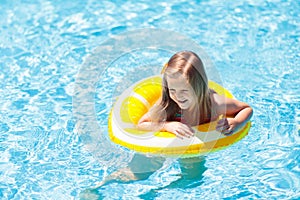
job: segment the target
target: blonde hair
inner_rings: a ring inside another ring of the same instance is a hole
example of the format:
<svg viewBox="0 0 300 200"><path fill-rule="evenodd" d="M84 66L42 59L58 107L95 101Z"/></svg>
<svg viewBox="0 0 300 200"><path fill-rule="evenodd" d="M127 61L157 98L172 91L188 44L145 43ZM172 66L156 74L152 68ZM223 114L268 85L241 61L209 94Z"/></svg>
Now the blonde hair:
<svg viewBox="0 0 300 200"><path fill-rule="evenodd" d="M178 75L182 75L186 78L188 82L192 87L194 91L198 98L198 110L197 115L199 118L198 124L206 122L211 119L212 113L212 105L211 101L210 96L211 91L208 86L208 81L203 64L200 58L194 52L188 51L182 51L173 55L168 62L162 71L163 75L162 85L163 87L161 100L160 105L156 106L152 111L152 119L158 119L154 121L174 121L176 113L180 113L182 111L177 104L170 97L168 88L167 77L177 77Z"/></svg>

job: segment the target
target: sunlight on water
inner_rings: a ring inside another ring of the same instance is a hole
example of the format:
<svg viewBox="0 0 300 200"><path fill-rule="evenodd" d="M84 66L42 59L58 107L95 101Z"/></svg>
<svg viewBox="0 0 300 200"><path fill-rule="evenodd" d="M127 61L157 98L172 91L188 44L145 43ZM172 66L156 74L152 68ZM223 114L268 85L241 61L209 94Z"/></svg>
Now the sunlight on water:
<svg viewBox="0 0 300 200"><path fill-rule="evenodd" d="M77 82L82 66L108 61L108 57L99 57L92 61L88 59L96 53L99 46L115 36L145 28L164 29L190 38L207 53L218 74L214 78L214 71L209 72L211 80L217 78L222 85L233 93L235 97L250 104L254 109L251 129L247 137L229 148L206 156L204 160L187 164L177 159L166 159L159 168L146 179L127 183L112 182L94 191L93 196L109 199L203 199L299 199L300 177L300 88L299 15L300 5L298 1L268 0L255 1L249 0L224 2L212 1L175 1L171 2L155 1L149 3L142 1L131 2L115 1L55 1L13 1L3 0L0 4L0 42L0 105L0 199L78 199L80 192L92 187L114 171L128 164L135 154L110 142L107 133L107 118L114 101L121 92L134 82L146 76L159 73L162 66L167 60L171 53L165 49L131 49L106 65L102 75L90 73L82 78L95 81L92 89L91 85L79 84L89 101L82 104L74 98L80 93ZM85 107L87 112L77 113L73 106L76 104ZM187 49L183 40L177 40L174 44L180 44ZM170 39L166 35L153 42ZM93 132L94 128L99 128L99 132ZM198 170L198 174L194 174L193 169ZM99 70L95 64L93 70Z"/></svg>

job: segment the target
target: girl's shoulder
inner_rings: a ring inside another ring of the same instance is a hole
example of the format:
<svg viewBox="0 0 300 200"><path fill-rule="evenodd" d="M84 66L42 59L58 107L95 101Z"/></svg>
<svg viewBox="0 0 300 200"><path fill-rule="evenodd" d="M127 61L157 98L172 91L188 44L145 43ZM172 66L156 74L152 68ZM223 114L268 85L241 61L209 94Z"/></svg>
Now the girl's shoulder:
<svg viewBox="0 0 300 200"><path fill-rule="evenodd" d="M226 112L226 108L229 102L227 101L230 100L226 97L215 92L214 92L212 93L211 94L211 98L212 106L216 112L217 115L224 114L222 113Z"/></svg>
<svg viewBox="0 0 300 200"><path fill-rule="evenodd" d="M218 114L231 113L236 112L248 106L249 105L245 103L234 98L229 98L219 94L215 93L214 93L211 95L212 105L215 106L215 110L216 110Z"/></svg>
<svg viewBox="0 0 300 200"><path fill-rule="evenodd" d="M221 105L225 103L226 101L226 97L222 95L220 95L213 90L212 91L214 92L211 92L211 96L210 96L213 103L217 105Z"/></svg>

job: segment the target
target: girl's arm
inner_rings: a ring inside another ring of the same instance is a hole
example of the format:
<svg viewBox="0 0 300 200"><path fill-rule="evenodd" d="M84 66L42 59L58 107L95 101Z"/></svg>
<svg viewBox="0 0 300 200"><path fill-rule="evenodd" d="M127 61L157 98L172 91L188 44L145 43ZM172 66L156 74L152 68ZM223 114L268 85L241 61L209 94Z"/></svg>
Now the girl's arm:
<svg viewBox="0 0 300 200"><path fill-rule="evenodd" d="M170 132L174 134L179 138L183 139L185 137L189 138L190 137L194 135L194 130L190 127L187 125L180 122L174 121L165 121L153 122L155 121L151 120L151 116L150 112L149 112L142 116L137 125L138 128L142 130L153 131L165 131Z"/></svg>
<svg viewBox="0 0 300 200"><path fill-rule="evenodd" d="M227 117L222 119L218 121L217 130L220 131L226 135L229 135L236 131L246 124L249 121L253 114L253 109L247 104L243 102L237 100L224 97L217 95L215 99L218 114L222 114Z"/></svg>
<svg viewBox="0 0 300 200"><path fill-rule="evenodd" d="M151 131L157 131L162 130L165 122L161 121L162 122L154 122L151 120L151 116L150 112L147 112L146 114L142 116L140 120L138 122L137 127L142 130Z"/></svg>
<svg viewBox="0 0 300 200"><path fill-rule="evenodd" d="M153 112L155 112L155 110L159 110L159 106L161 101L160 97L156 102L148 111L148 112L143 115L138 122L137 127L142 130L151 131L157 131L162 130L164 125L164 121L160 121L154 122L154 120L152 120Z"/></svg>

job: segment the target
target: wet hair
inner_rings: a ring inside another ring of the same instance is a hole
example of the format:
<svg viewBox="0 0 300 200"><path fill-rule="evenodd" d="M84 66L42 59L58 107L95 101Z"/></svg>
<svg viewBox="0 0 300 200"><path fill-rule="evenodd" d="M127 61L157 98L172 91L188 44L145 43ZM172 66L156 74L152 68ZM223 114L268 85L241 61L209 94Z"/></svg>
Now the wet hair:
<svg viewBox="0 0 300 200"><path fill-rule="evenodd" d="M189 51L181 51L173 55L165 66L162 72L163 74L162 86L163 86L162 92L162 96L160 104L154 110L154 114L156 119L160 121L166 120L167 121L174 121L176 113L181 113L181 109L171 98L169 94L169 89L167 79L167 77L171 78L175 78L181 75L186 78L188 82L192 87L195 93L198 98L197 109L198 109L197 116L199 120L198 124L210 121L211 117L212 107L210 96L211 91L208 86L208 81L203 64L201 60L198 55L193 52Z"/></svg>

